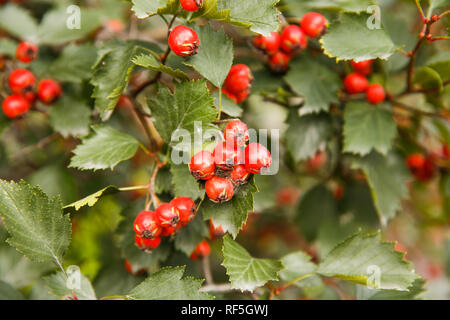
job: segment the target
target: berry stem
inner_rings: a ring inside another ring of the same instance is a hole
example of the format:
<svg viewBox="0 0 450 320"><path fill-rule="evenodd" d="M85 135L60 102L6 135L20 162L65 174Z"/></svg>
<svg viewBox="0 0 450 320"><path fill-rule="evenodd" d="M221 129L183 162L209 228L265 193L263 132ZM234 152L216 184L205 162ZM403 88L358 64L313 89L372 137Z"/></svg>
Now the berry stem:
<svg viewBox="0 0 450 320"><path fill-rule="evenodd" d="M418 0L415 0L415 3L417 8L420 15L421 20L425 23L426 19L422 8Z"/></svg>
<svg viewBox="0 0 450 320"><path fill-rule="evenodd" d="M218 92L219 98L218 115L216 121L220 121L221 117L222 107L222 91L221 89L223 88L219 88L219 94Z"/></svg>

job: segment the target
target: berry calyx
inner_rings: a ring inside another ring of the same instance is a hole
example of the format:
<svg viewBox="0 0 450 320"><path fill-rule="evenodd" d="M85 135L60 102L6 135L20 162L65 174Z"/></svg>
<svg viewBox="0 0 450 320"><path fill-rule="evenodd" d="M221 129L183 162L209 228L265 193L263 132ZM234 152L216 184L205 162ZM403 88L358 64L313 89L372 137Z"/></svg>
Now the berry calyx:
<svg viewBox="0 0 450 320"><path fill-rule="evenodd" d="M272 56L271 56L268 62L269 68L273 71L277 73L283 73L287 71L289 67L289 63L291 58L291 56L281 51L279 51Z"/></svg>
<svg viewBox="0 0 450 320"><path fill-rule="evenodd" d="M161 243L161 239L162 238L158 237L151 239L143 238L136 235L135 238L135 243L138 247L140 249L144 251L150 251L157 248L160 244Z"/></svg>
<svg viewBox="0 0 450 320"><path fill-rule="evenodd" d="M420 181L425 182L429 180L433 177L435 169L434 164L431 158L419 153L415 153L408 156L407 161L408 166L411 172L416 179Z"/></svg>
<svg viewBox="0 0 450 320"><path fill-rule="evenodd" d="M198 180L207 180L213 177L215 170L215 164L213 155L208 150L202 150L194 155L191 159L189 165L190 173Z"/></svg>
<svg viewBox="0 0 450 320"><path fill-rule="evenodd" d="M54 80L50 79L45 79L40 81L38 85L37 92L38 97L41 102L48 105L51 104L59 98L62 94L62 89L59 83Z"/></svg>
<svg viewBox="0 0 450 320"><path fill-rule="evenodd" d="M267 36L259 35L253 38L253 43L254 47L271 56L275 54L278 50L279 49L281 40L279 35L278 32L272 32Z"/></svg>
<svg viewBox="0 0 450 320"><path fill-rule="evenodd" d="M143 211L139 213L134 222L134 230L137 236L147 239L153 239L159 237L161 233L161 227L159 223L159 220L154 212L150 211Z"/></svg>
<svg viewBox="0 0 450 320"><path fill-rule="evenodd" d="M199 40L198 36L194 30L190 28L183 25L179 25L173 29L170 33L168 40L169 46L172 51L179 56L184 57L195 55L198 51L199 44Z"/></svg>
<svg viewBox="0 0 450 320"><path fill-rule="evenodd" d="M234 141L238 147L243 146L245 146L249 140L249 132L246 124L240 120L232 120L231 122L230 120L224 130L224 137L225 141Z"/></svg>
<svg viewBox="0 0 450 320"><path fill-rule="evenodd" d="M5 99L2 104L2 108L3 112L7 117L12 118L16 118L24 114L29 110L31 106L29 101L24 97L16 94L14 94L5 98Z"/></svg>
<svg viewBox="0 0 450 320"><path fill-rule="evenodd" d="M234 166L232 171L231 172L229 177L232 182L236 188L237 187L246 184L249 177L250 177L250 174L242 163L238 165Z"/></svg>
<svg viewBox="0 0 450 320"><path fill-rule="evenodd" d="M369 85L367 78L362 75L358 73L352 73L348 75L347 75L345 79L344 80L344 86L346 90L349 94L354 94L361 93L366 91Z"/></svg>
<svg viewBox="0 0 450 320"><path fill-rule="evenodd" d="M250 88L252 82L254 78L248 66L242 64L238 64L232 66L225 80L224 85L227 91L235 95Z"/></svg>
<svg viewBox="0 0 450 320"><path fill-rule="evenodd" d="M178 211L172 204L168 203L162 203L162 204L158 206L155 212L157 218L159 222L159 225L164 228L167 227L172 227L176 229L180 228L181 227L180 220L180 216Z"/></svg>
<svg viewBox="0 0 450 320"><path fill-rule="evenodd" d="M306 34L308 36L311 38L315 38L321 34L324 30L326 26L327 22L325 18L322 14L315 12L309 12L303 16L301 21L300 24L302 29Z"/></svg>
<svg viewBox="0 0 450 320"><path fill-rule="evenodd" d="M272 162L272 158L270 153L267 148L262 145L258 143L250 143L245 149L244 154L245 152L245 166L246 170L250 173L259 174L262 168L269 168Z"/></svg>
<svg viewBox="0 0 450 320"><path fill-rule="evenodd" d="M180 3L184 10L194 12L192 11L196 11L202 7L204 1L202 0L180 0Z"/></svg>
<svg viewBox="0 0 450 320"><path fill-rule="evenodd" d="M366 92L366 96L368 101L373 104L377 104L382 102L386 99L386 94L384 89L381 85L377 84L373 84L368 87L368 88Z"/></svg>
<svg viewBox="0 0 450 320"><path fill-rule="evenodd" d="M235 145L234 141L224 141L218 143L215 148L213 152L214 162L215 160L216 167L222 170L232 170L235 165L241 163L242 157L242 152L241 148Z"/></svg>
<svg viewBox="0 0 450 320"><path fill-rule="evenodd" d="M209 231L210 237L212 241L223 236L224 234L224 232L222 226L218 225L219 226L214 226L212 218L210 218Z"/></svg>
<svg viewBox="0 0 450 320"><path fill-rule="evenodd" d="M366 76L372 73L372 66L373 60L365 60L359 62L351 61L351 64L355 72L359 73Z"/></svg>
<svg viewBox="0 0 450 320"><path fill-rule="evenodd" d="M31 43L27 42L21 42L18 46L16 50L16 58L20 61L24 63L29 63L36 59L38 52L38 47L35 45Z"/></svg>
<svg viewBox="0 0 450 320"><path fill-rule="evenodd" d="M220 203L228 201L232 198L234 193L234 189L233 185L231 181L225 178L215 176L206 182L205 186L206 192L208 196L213 202Z"/></svg>
<svg viewBox="0 0 450 320"><path fill-rule="evenodd" d="M199 260L209 256L210 252L210 247L209 243L205 240L204 240L198 244L195 248L193 252L191 253L190 258L193 260Z"/></svg>
<svg viewBox="0 0 450 320"><path fill-rule="evenodd" d="M280 48L286 53L293 53L300 50L307 48L307 39L305 34L301 28L295 25L289 25L282 30L281 37Z"/></svg>
<svg viewBox="0 0 450 320"><path fill-rule="evenodd" d="M33 92L36 82L35 76L28 70L24 69L14 69L10 74L8 78L9 87L13 93L17 94L24 95L28 93Z"/></svg>
<svg viewBox="0 0 450 320"><path fill-rule="evenodd" d="M193 200L191 198L185 197L179 197L174 199L169 203L174 207L175 207L179 214L180 222L183 227L193 220L197 213L197 209L195 204Z"/></svg>

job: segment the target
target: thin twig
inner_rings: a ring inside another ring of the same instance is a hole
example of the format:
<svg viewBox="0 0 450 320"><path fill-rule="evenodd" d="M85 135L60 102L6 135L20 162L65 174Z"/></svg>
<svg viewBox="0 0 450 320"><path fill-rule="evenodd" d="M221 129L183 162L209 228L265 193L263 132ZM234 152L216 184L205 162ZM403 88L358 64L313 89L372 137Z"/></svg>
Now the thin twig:
<svg viewBox="0 0 450 320"><path fill-rule="evenodd" d="M210 261L208 256L207 256L203 258L202 263L204 275L205 277L206 285L210 285L214 284L211 270Z"/></svg>
<svg viewBox="0 0 450 320"><path fill-rule="evenodd" d="M20 151L12 156L10 160L16 160L23 157L32 152L38 149L42 149L43 148L55 140L60 136L59 133L54 133L50 135L37 142L36 144L31 145L24 148Z"/></svg>

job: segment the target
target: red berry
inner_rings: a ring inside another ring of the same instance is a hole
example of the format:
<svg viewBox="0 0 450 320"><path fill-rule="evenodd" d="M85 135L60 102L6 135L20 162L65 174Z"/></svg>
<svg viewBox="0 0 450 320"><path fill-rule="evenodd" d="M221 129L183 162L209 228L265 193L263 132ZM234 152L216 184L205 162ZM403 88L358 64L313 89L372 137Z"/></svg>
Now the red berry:
<svg viewBox="0 0 450 320"><path fill-rule="evenodd" d="M345 79L344 80L344 86L347 92L350 94L362 93L362 92L366 91L369 85L368 80L362 75L358 73L352 73L348 75L347 75Z"/></svg>
<svg viewBox="0 0 450 320"><path fill-rule="evenodd" d="M351 64L353 68L355 71L356 72L366 76L372 73L372 66L373 60L366 60L358 62L352 61L351 60Z"/></svg>
<svg viewBox="0 0 450 320"><path fill-rule="evenodd" d="M11 118L15 118L26 113L30 108L31 107L30 103L25 97L15 94L9 96L3 101L2 108L3 112L7 117Z"/></svg>
<svg viewBox="0 0 450 320"><path fill-rule="evenodd" d="M229 92L224 88L222 88L222 93L223 93L230 99L234 101L234 103L238 104L239 103L235 94Z"/></svg>
<svg viewBox="0 0 450 320"><path fill-rule="evenodd" d="M198 260L206 257L209 256L210 252L210 247L209 243L205 240L203 240L203 241L199 243L191 254L190 257L192 260Z"/></svg>
<svg viewBox="0 0 450 320"><path fill-rule="evenodd" d="M285 187L283 188L277 192L276 196L276 200L277 204L281 207L286 207L293 206L296 204L300 194L298 190L296 188L292 187Z"/></svg>
<svg viewBox="0 0 450 320"><path fill-rule="evenodd" d="M233 140L227 141L219 142L214 149L213 154L214 160L217 168L224 170L232 170L235 164L242 163L242 151L240 147L237 147Z"/></svg>
<svg viewBox="0 0 450 320"><path fill-rule="evenodd" d="M193 176L198 180L207 180L213 177L215 170L215 164L213 155L208 150L202 150L194 155L191 159L189 166L190 171Z"/></svg>
<svg viewBox="0 0 450 320"><path fill-rule="evenodd" d="M281 40L280 44L281 48L284 52L289 54L307 48L307 39L305 34L301 28L295 25L289 25L282 30L281 36Z"/></svg>
<svg viewBox="0 0 450 320"><path fill-rule="evenodd" d="M36 82L35 76L28 70L24 69L14 69L10 74L8 80L9 86L12 92L16 94L24 95L28 93L33 92Z"/></svg>
<svg viewBox="0 0 450 320"><path fill-rule="evenodd" d="M236 145L239 146L245 146L246 144L249 140L249 134L248 129L246 124L240 120L232 120L231 122L230 120L224 130L224 137L225 141L235 141Z"/></svg>
<svg viewBox="0 0 450 320"><path fill-rule="evenodd" d="M268 64L271 70L278 73L283 73L287 71L289 67L289 63L291 58L291 56L281 51L278 51L278 52L269 58Z"/></svg>
<svg viewBox="0 0 450 320"><path fill-rule="evenodd" d="M269 168L272 162L272 158L270 153L267 148L262 145L258 143L250 143L245 149L245 166L246 170L250 173L258 174L262 168Z"/></svg>
<svg viewBox="0 0 450 320"><path fill-rule="evenodd" d="M16 58L20 61L24 63L29 63L36 59L38 53L38 49L37 46L31 43L27 42L21 42L18 46L16 50Z"/></svg>
<svg viewBox="0 0 450 320"><path fill-rule="evenodd" d="M368 87L368 88L366 92L366 96L368 101L373 104L377 104L382 102L386 99L386 94L384 89L381 85L377 84L373 84Z"/></svg>
<svg viewBox="0 0 450 320"><path fill-rule="evenodd" d="M280 37L278 33L279 32L272 32L267 36L259 35L254 38L253 39L253 45L258 49L264 52L269 55L273 55L278 51L280 44Z"/></svg>
<svg viewBox="0 0 450 320"><path fill-rule="evenodd" d="M161 233L161 227L158 219L155 212L149 211L142 211L136 218L134 224L134 230L136 234L140 237L147 239L153 239L159 237Z"/></svg>
<svg viewBox="0 0 450 320"><path fill-rule="evenodd" d="M324 165L327 160L328 157L326 152L324 151L318 151L315 155L307 160L307 166L309 170L314 171L319 169Z"/></svg>
<svg viewBox="0 0 450 320"><path fill-rule="evenodd" d="M308 36L311 38L315 38L319 35L324 31L327 22L325 18L322 14L314 12L309 12L302 17L301 24L300 22L301 27L306 34Z"/></svg>
<svg viewBox="0 0 450 320"><path fill-rule="evenodd" d="M247 181L250 175L250 173L246 170L245 165L241 164L235 166L234 167L230 174L230 178L233 184L237 187L247 183Z"/></svg>
<svg viewBox="0 0 450 320"><path fill-rule="evenodd" d="M208 196L213 202L220 203L228 201L232 198L234 193L234 189L233 185L231 181L225 178L215 176L207 181L205 186L206 192Z"/></svg>
<svg viewBox="0 0 450 320"><path fill-rule="evenodd" d="M241 103L246 100L250 93L250 90L246 90L236 93L235 98L236 96L236 102L237 104Z"/></svg>
<svg viewBox="0 0 450 320"><path fill-rule="evenodd" d="M50 79L44 79L39 82L37 92L38 97L40 101L47 105L52 103L58 99L62 94L62 89L59 83L54 80Z"/></svg>
<svg viewBox="0 0 450 320"><path fill-rule="evenodd" d="M147 273L147 270L144 268L141 269L136 271L137 272L133 272L133 268L129 260L125 259L124 262L125 269L126 269L129 274L134 275L142 275Z"/></svg>
<svg viewBox="0 0 450 320"><path fill-rule="evenodd" d="M180 215L178 211L172 204L168 203L162 203L162 204L158 206L155 212L157 217L159 221L159 225L162 227L172 227L176 229L180 228L181 227L180 220Z"/></svg>
<svg viewBox="0 0 450 320"><path fill-rule="evenodd" d="M180 3L184 10L185 9L187 11L196 11L202 7L204 0L180 0Z"/></svg>
<svg viewBox="0 0 450 320"><path fill-rule="evenodd" d="M224 234L223 228L219 225L220 226L216 226L213 224L212 217L210 220L209 231L211 240L213 240L213 241L218 238L222 237Z"/></svg>
<svg viewBox="0 0 450 320"><path fill-rule="evenodd" d="M174 199L169 203L173 206L178 210L181 224L183 226L187 224L193 220L197 213L197 209L195 204L193 200L187 197L178 197Z"/></svg>
<svg viewBox="0 0 450 320"><path fill-rule="evenodd" d="M121 32L125 30L125 26L123 22L121 20L117 19L108 19L106 23L106 29L111 32L113 33L117 33Z"/></svg>
<svg viewBox="0 0 450 320"><path fill-rule="evenodd" d="M435 169L433 161L430 158L418 153L408 156L407 161L408 166L411 172L417 180L425 182L432 178L434 174Z"/></svg>
<svg viewBox="0 0 450 320"><path fill-rule="evenodd" d="M152 239L148 239L140 237L137 234L135 237L135 243L141 250L148 251L155 249L159 246L161 242L161 238L159 237L154 238Z"/></svg>
<svg viewBox="0 0 450 320"><path fill-rule="evenodd" d="M442 146L442 152L441 152L443 157L448 160L450 160L450 152L449 147L448 145L444 143Z"/></svg>
<svg viewBox="0 0 450 320"><path fill-rule="evenodd" d="M237 94L250 88L252 80L253 80L253 76L248 66L242 64L238 64L232 66L225 80L224 86L228 92L230 92L236 95Z"/></svg>
<svg viewBox="0 0 450 320"><path fill-rule="evenodd" d="M195 31L190 28L183 25L179 25L173 29L170 33L168 41L170 47L173 52L179 56L184 57L195 55L198 51L199 43L199 39Z"/></svg>
<svg viewBox="0 0 450 320"><path fill-rule="evenodd" d="M177 229L173 227L169 226L162 226L161 238L162 237L168 237L176 233Z"/></svg>

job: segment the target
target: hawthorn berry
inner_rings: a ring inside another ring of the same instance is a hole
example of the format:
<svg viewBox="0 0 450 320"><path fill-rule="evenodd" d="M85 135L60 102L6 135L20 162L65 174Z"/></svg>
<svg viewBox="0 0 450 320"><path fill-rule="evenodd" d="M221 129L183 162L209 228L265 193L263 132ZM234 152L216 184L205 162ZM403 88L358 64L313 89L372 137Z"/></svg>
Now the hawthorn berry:
<svg viewBox="0 0 450 320"><path fill-rule="evenodd" d="M373 104L377 104L382 102L386 99L386 94L384 88L379 84L373 84L368 87L368 88L366 92L366 97L369 102Z"/></svg>
<svg viewBox="0 0 450 320"><path fill-rule="evenodd" d="M213 152L214 162L215 160L216 167L222 170L232 170L235 164L242 163L242 149L235 145L234 141L224 141L218 143L215 148Z"/></svg>
<svg viewBox="0 0 450 320"><path fill-rule="evenodd" d="M428 157L424 155L419 153L415 153L408 156L407 161L408 166L411 172L416 179L423 182L430 180L433 177L435 169L433 161Z"/></svg>
<svg viewBox="0 0 450 320"><path fill-rule="evenodd" d="M202 150L194 155L191 159L189 165L190 173L198 180L207 180L213 177L215 170L215 164L213 155L208 150Z"/></svg>
<svg viewBox="0 0 450 320"><path fill-rule="evenodd" d="M270 153L267 148L262 145L258 143L250 143L245 149L244 154L245 152L245 166L246 170L250 173L259 174L262 168L269 168L272 162L272 158Z"/></svg>
<svg viewBox="0 0 450 320"><path fill-rule="evenodd" d="M137 235L135 235L135 243L138 247L140 249L145 251L149 251L155 249L159 246L161 242L161 238L159 237L158 237L151 239L144 238L140 237Z"/></svg>
<svg viewBox="0 0 450 320"><path fill-rule="evenodd" d="M159 237L161 233L161 228L158 217L156 216L155 212L151 211L143 211L139 213L134 222L134 230L137 236L147 239L153 239Z"/></svg>
<svg viewBox="0 0 450 320"><path fill-rule="evenodd" d="M209 243L205 240L204 240L198 244L195 248L193 252L191 253L190 258L193 260L199 260L209 256L210 252L210 247Z"/></svg>
<svg viewBox="0 0 450 320"><path fill-rule="evenodd" d="M239 104L246 100L250 93L250 90L245 90L240 92L239 92L235 94L236 99L236 103Z"/></svg>
<svg viewBox="0 0 450 320"><path fill-rule="evenodd" d="M352 73L348 75L347 75L345 79L344 80L344 86L346 90L349 94L355 94L365 92L369 86L369 83L366 77L358 73Z"/></svg>
<svg viewBox="0 0 450 320"><path fill-rule="evenodd" d="M189 11L196 11L202 7L204 0L180 0L180 3L184 10Z"/></svg>
<svg viewBox="0 0 450 320"><path fill-rule="evenodd" d="M197 213L197 209L195 204L193 200L191 198L185 197L178 197L173 199L170 203L173 206L178 210L181 224L183 226L187 224L193 220Z"/></svg>
<svg viewBox="0 0 450 320"><path fill-rule="evenodd" d="M281 48L284 52L289 54L307 48L307 39L305 34L301 28L295 25L289 25L284 28L281 34L280 45Z"/></svg>
<svg viewBox="0 0 450 320"><path fill-rule="evenodd" d="M279 51L270 57L268 62L269 68L273 71L277 73L283 73L287 71L289 67L289 63L291 58L291 56L281 51Z"/></svg>
<svg viewBox="0 0 450 320"><path fill-rule="evenodd" d="M179 25L173 29L170 33L168 40L169 46L172 51L179 56L184 57L195 55L198 51L199 44L199 40L198 36L195 31L190 28L183 25Z"/></svg>
<svg viewBox="0 0 450 320"><path fill-rule="evenodd" d="M161 235L159 236L164 237L168 237L176 233L177 231L177 229L173 227L169 226L165 226L163 227L162 228Z"/></svg>
<svg viewBox="0 0 450 320"><path fill-rule="evenodd" d="M236 119L238 120L230 120L224 130L224 137L225 141L229 141L230 140L235 142L238 147L243 146L247 145L246 144L249 140L249 132L246 124L240 120Z"/></svg>
<svg viewBox="0 0 450 320"><path fill-rule="evenodd" d="M34 75L29 70L23 69L14 69L10 74L8 78L9 87L13 93L21 95L25 95L31 92L32 93L34 89L36 83L36 79Z"/></svg>
<svg viewBox="0 0 450 320"><path fill-rule="evenodd" d="M223 236L224 234L224 232L222 226L218 225L219 226L214 226L212 218L210 218L209 231L210 237L212 241Z"/></svg>
<svg viewBox="0 0 450 320"><path fill-rule="evenodd" d="M278 50L280 46L280 42L281 42L278 32L272 32L267 36L259 35L253 38L253 43L254 47L258 49L271 56L275 54Z"/></svg>
<svg viewBox="0 0 450 320"><path fill-rule="evenodd" d="M48 105L52 103L58 99L62 94L62 89L59 83L54 80L50 79L45 79L40 81L38 85L37 92L38 97L41 102Z"/></svg>
<svg viewBox="0 0 450 320"><path fill-rule="evenodd" d="M234 185L235 186L237 187L247 183L248 177L249 179L250 174L242 163L234 166L232 171L231 172L229 177Z"/></svg>
<svg viewBox="0 0 450 320"><path fill-rule="evenodd" d="M24 97L20 95L14 94L5 98L5 99L2 104L2 108L3 112L7 117L11 118L15 118L24 114L29 110L31 106L29 101Z"/></svg>
<svg viewBox="0 0 450 320"><path fill-rule="evenodd" d="M351 61L351 64L355 72L359 73L366 76L372 73L372 66L373 60L365 60L359 62Z"/></svg>
<svg viewBox="0 0 450 320"><path fill-rule="evenodd" d="M214 176L206 182L205 186L206 192L208 196L213 202L220 203L228 201L233 197L234 192L234 188L232 183L229 179L216 176Z"/></svg>
<svg viewBox="0 0 450 320"><path fill-rule="evenodd" d="M181 226L180 221L180 216L178 211L172 204L168 203L162 203L162 204L158 206L155 212L157 218L159 222L159 225L163 228L168 227L172 227L176 229L177 229Z"/></svg>
<svg viewBox="0 0 450 320"><path fill-rule="evenodd" d="M29 63L36 59L38 52L38 47L35 45L29 42L21 42L18 46L16 50L16 58L20 61L24 63Z"/></svg>
<svg viewBox="0 0 450 320"><path fill-rule="evenodd" d="M117 33L121 32L125 30L125 26L123 22L121 20L117 19L110 19L106 21L106 26L105 26L107 30L113 33Z"/></svg>
<svg viewBox="0 0 450 320"><path fill-rule="evenodd" d="M285 187L278 191L276 195L276 200L277 204L281 207L285 207L294 206L297 202L299 196L299 192L296 188L292 187Z"/></svg>
<svg viewBox="0 0 450 320"><path fill-rule="evenodd" d="M252 82L254 78L248 66L242 64L238 64L232 66L225 80L224 85L227 91L232 93L236 95L237 94L250 88Z"/></svg>
<svg viewBox="0 0 450 320"><path fill-rule="evenodd" d="M328 157L326 152L324 151L318 151L314 156L309 158L307 161L307 166L309 170L314 171L319 169L324 165L327 160Z"/></svg>
<svg viewBox="0 0 450 320"><path fill-rule="evenodd" d="M301 21L300 24L302 29L306 34L308 36L311 38L315 38L321 34L324 30L327 22L325 18L322 14L315 12L309 12L303 16Z"/></svg>

